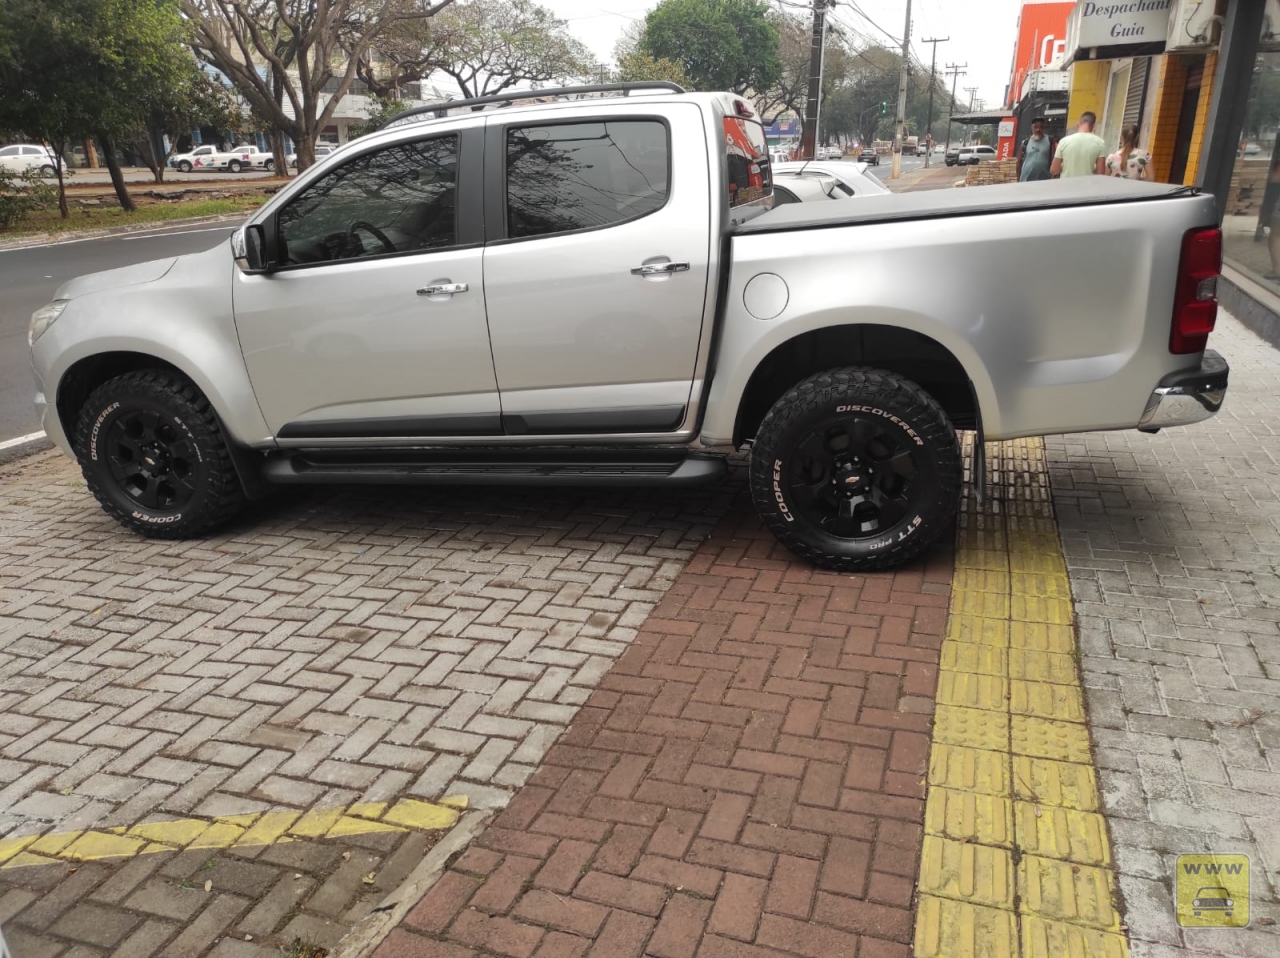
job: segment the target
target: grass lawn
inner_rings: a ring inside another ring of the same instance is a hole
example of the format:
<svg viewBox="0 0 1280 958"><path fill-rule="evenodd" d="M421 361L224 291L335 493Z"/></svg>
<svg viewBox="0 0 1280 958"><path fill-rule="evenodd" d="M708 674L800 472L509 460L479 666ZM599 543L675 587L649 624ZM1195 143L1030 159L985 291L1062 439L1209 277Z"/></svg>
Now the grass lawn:
<svg viewBox="0 0 1280 958"><path fill-rule="evenodd" d="M251 211L264 203L268 197L263 195L231 198L202 200L197 199L139 205L133 213L127 213L118 207L88 208L72 208L69 218L62 220L56 207L31 214L15 227L9 230L0 231L0 238L33 234L38 234L157 222Z"/></svg>

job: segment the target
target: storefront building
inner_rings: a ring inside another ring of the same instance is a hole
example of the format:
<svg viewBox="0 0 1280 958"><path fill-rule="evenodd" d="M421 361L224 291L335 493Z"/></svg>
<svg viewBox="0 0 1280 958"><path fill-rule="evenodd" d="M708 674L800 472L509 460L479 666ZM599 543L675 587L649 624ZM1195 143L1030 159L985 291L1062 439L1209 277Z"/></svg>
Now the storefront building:
<svg viewBox="0 0 1280 958"><path fill-rule="evenodd" d="M1132 123L1139 128L1138 146L1152 154L1147 176L1156 181L1198 186L1220 198L1229 286L1234 276L1257 292L1280 295L1280 235L1271 236L1271 220L1280 186L1280 175L1268 175L1280 160L1276 131L1280 124L1280 0L1109 0L1076 3L1068 20L1067 45L1061 68L1069 74L1068 133L1086 110L1098 116L1096 130L1111 151L1119 148L1121 130ZM1280 342L1279 316L1272 324Z"/></svg>

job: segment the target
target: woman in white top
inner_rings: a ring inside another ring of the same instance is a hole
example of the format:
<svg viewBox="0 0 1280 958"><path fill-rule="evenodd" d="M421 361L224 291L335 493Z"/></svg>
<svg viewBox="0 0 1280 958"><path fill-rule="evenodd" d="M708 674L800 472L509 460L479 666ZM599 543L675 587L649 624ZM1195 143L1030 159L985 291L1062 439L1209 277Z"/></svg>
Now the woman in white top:
<svg viewBox="0 0 1280 958"><path fill-rule="evenodd" d="M1137 148L1138 129L1134 124L1122 128L1120 149L1106 158L1106 170L1108 175L1124 178L1143 180L1147 179L1147 169L1151 159L1150 154L1143 150Z"/></svg>

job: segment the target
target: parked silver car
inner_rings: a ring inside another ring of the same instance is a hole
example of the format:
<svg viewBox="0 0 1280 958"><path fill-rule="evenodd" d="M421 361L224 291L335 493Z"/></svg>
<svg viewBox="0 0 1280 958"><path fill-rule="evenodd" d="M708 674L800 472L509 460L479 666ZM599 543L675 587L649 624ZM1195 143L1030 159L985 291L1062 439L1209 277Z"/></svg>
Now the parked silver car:
<svg viewBox="0 0 1280 958"><path fill-rule="evenodd" d="M620 84L616 96L581 99L582 90L537 91L550 102L517 104L524 91L419 108L387 130L366 135L280 189L231 239L207 251L75 278L32 316L28 338L45 432L81 465L88 489L122 526L153 538L203 536L276 485L305 483L688 484L721 478L728 449L751 445L750 492L765 524L793 551L829 568L866 571L909 561L949 528L963 482L957 428L991 439L1111 429L1155 430L1211 417L1226 395L1227 363L1206 346L1214 325L1222 243L1213 198L1170 185L1096 177L784 205L778 209L763 127L750 102L730 94L687 94L669 83Z"/></svg>

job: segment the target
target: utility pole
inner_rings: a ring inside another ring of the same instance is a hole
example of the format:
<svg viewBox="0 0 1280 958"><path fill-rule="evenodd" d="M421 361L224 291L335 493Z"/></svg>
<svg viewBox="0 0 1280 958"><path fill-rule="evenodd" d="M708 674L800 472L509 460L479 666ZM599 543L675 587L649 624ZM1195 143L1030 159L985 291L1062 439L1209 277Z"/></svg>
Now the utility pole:
<svg viewBox="0 0 1280 958"><path fill-rule="evenodd" d="M974 103L978 87L966 87L964 90L970 94L970 98L968 112L972 113L974 108ZM970 143L972 128L972 124L966 124L965 140L966 144Z"/></svg>
<svg viewBox="0 0 1280 958"><path fill-rule="evenodd" d="M936 47L939 42L949 42L949 37L937 38L922 39L922 43L932 44L932 48L929 93L928 119L926 129L926 149L924 167L929 169L932 150L932 129L934 94L936 83Z"/></svg>
<svg viewBox="0 0 1280 958"><path fill-rule="evenodd" d="M894 137L892 149L892 166L891 179L899 179L901 172L901 153L905 132L905 113L908 83L909 53L909 41L911 29L911 0L907 0L906 9L906 17L901 55L902 58Z"/></svg>
<svg viewBox="0 0 1280 958"><path fill-rule="evenodd" d="M816 142L820 110L825 30L825 13L829 5L833 4L835 0L813 0L813 18L809 67L809 80L805 111L804 128L801 141L799 159L814 159L816 155Z"/></svg>
<svg viewBox="0 0 1280 958"><path fill-rule="evenodd" d="M961 75L966 75L967 71L967 63L963 64L948 64L945 72L952 77L952 85L950 105L948 111L949 115L948 122L946 144L945 150L949 152L952 121L954 110L957 78Z"/></svg>

